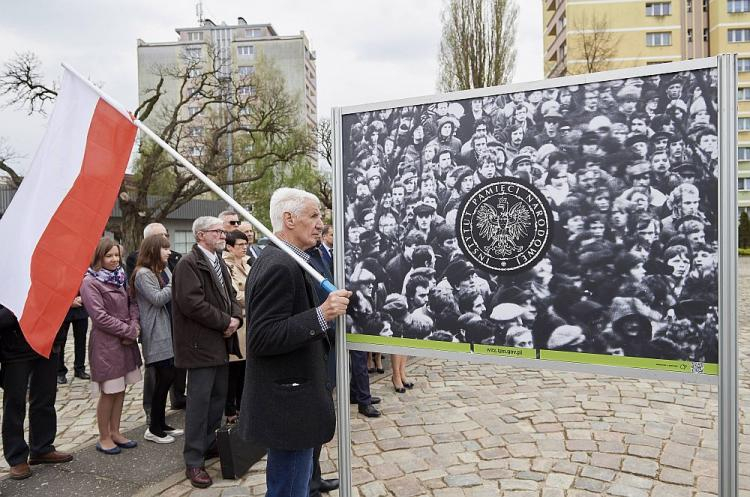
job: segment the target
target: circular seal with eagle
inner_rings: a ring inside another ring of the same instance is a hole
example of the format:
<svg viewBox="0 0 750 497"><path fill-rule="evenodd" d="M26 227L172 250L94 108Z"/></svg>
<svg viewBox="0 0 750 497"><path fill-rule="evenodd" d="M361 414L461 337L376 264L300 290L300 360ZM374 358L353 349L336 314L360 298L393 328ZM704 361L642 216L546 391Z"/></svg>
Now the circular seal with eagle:
<svg viewBox="0 0 750 497"><path fill-rule="evenodd" d="M459 207L456 219L456 232L461 250L474 265L496 274L513 274L531 269L545 254L552 240L552 229L553 219L550 207L544 195L531 184L513 177L499 177L476 186L473 190L464 197Z"/></svg>

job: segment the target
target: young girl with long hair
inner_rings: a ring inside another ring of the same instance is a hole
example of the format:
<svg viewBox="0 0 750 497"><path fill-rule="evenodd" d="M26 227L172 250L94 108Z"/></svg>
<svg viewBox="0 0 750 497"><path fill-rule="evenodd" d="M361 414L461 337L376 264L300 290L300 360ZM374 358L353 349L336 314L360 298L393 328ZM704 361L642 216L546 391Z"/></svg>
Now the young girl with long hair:
<svg viewBox="0 0 750 497"><path fill-rule="evenodd" d="M174 381L175 375L171 312L171 274L166 264L171 253L169 239L161 234L146 237L140 246L135 268L131 276L130 293L137 300L140 318L143 355L146 366L152 368L155 380L151 401L150 424L144 435L144 439L157 443L171 443L175 441L174 436L184 432L165 424L165 406L168 391Z"/></svg>

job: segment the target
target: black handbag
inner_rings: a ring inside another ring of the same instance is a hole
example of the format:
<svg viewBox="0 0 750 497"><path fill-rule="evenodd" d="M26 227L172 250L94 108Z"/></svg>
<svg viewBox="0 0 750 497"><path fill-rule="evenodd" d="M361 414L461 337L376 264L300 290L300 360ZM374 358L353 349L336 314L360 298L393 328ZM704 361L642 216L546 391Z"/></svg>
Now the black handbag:
<svg viewBox="0 0 750 497"><path fill-rule="evenodd" d="M239 423L225 425L218 429L216 434L221 470L223 479L237 479L242 477L249 469L254 464L262 459L266 453L266 449L251 443L241 438L239 434Z"/></svg>

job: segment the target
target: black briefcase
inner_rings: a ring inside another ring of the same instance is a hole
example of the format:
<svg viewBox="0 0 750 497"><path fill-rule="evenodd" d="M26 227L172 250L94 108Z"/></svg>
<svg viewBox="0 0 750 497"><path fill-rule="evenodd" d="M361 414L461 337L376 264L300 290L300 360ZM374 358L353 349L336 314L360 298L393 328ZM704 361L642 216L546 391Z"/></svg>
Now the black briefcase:
<svg viewBox="0 0 750 497"><path fill-rule="evenodd" d="M239 423L229 425L225 425L218 429L216 433L222 476L223 479L237 479L242 477L249 469L254 464L262 459L266 453L266 449L250 443L243 439L239 435Z"/></svg>

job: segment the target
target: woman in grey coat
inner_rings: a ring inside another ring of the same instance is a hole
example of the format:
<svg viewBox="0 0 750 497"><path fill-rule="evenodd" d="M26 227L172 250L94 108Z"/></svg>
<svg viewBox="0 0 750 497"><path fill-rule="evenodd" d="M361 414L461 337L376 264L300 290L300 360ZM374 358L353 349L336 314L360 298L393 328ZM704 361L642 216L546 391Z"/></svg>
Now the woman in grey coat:
<svg viewBox="0 0 750 497"><path fill-rule="evenodd" d="M167 394L175 376L171 315L171 274L166 265L171 252L169 239L160 234L146 237L141 244L135 268L131 277L132 283L130 287L138 303L140 318L143 355L146 366L152 368L155 375L155 385L151 402L150 424L144 435L144 439L158 443L171 443L175 441L174 436L184 432L168 426L165 421L165 407Z"/></svg>

